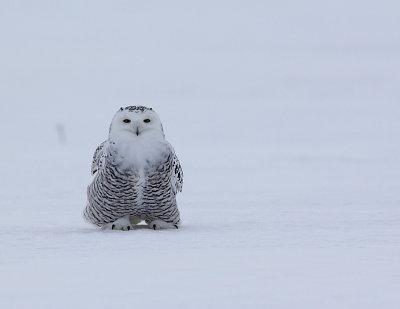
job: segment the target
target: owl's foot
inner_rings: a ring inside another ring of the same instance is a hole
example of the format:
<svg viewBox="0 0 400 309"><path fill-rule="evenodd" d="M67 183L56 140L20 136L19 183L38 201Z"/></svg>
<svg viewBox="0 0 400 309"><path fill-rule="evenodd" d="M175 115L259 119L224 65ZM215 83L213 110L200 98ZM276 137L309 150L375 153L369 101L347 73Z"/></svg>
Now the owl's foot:
<svg viewBox="0 0 400 309"><path fill-rule="evenodd" d="M152 229L156 230L165 229L178 229L179 227L179 225L177 224L168 223L162 220L155 220L148 223L148 226Z"/></svg>
<svg viewBox="0 0 400 309"><path fill-rule="evenodd" d="M111 223L109 223L103 226L103 229L110 230L108 229L115 230L119 230L128 231L132 229L132 226L130 220L129 221L129 216L125 216L125 217L120 218L115 221Z"/></svg>

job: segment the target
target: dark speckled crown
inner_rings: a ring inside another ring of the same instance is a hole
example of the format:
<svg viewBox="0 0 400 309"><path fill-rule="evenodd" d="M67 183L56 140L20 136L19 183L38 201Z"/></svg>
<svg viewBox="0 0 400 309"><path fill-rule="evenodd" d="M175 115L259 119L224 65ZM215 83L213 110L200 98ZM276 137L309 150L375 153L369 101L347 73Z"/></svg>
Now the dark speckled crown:
<svg viewBox="0 0 400 309"><path fill-rule="evenodd" d="M124 108L122 107L121 106L120 111L126 110L130 112L144 112L148 110L152 110L152 108L150 108L143 106L129 106Z"/></svg>

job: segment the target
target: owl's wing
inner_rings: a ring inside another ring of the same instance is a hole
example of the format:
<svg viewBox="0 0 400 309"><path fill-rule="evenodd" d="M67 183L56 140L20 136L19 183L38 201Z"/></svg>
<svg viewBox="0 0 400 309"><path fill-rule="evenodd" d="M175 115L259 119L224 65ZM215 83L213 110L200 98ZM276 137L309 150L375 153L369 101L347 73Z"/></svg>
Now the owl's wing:
<svg viewBox="0 0 400 309"><path fill-rule="evenodd" d="M182 168L173 148L171 145L169 145L172 153L173 158L172 163L172 173L171 182L173 190L175 194L179 191L180 192L182 191L183 181L183 173Z"/></svg>
<svg viewBox="0 0 400 309"><path fill-rule="evenodd" d="M91 173L92 175L96 173L101 167L105 157L106 156L105 151L105 146L107 143L107 141L104 141L97 147L94 153L92 163L91 169Z"/></svg>

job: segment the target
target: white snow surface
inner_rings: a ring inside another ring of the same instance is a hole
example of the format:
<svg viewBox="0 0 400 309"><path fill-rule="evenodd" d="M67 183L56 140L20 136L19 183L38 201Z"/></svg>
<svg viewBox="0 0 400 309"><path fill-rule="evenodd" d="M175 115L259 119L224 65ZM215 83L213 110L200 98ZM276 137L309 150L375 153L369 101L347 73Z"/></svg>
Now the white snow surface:
<svg viewBox="0 0 400 309"><path fill-rule="evenodd" d="M0 110L1 142L0 308L244 308L361 308L400 309L400 210L399 206L400 132L400 6L397 1L294 1L174 1L0 1ZM109 122L119 106L142 105L153 107L160 115L167 138L175 148L185 174L183 192L178 198L182 221L181 229L155 231L145 228L127 232L100 230L83 222L82 213L86 200L86 188L91 180L90 170L92 154L99 143L107 138Z"/></svg>

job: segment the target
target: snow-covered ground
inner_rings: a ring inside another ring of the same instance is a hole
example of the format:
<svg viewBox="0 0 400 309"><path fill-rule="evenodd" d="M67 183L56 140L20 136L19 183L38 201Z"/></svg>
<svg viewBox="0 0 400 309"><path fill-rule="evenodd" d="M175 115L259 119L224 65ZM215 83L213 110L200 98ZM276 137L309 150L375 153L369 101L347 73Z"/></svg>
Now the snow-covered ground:
<svg viewBox="0 0 400 309"><path fill-rule="evenodd" d="M0 1L0 135L1 139L0 260L0 308L269 308L400 309L400 199L399 195L400 147L399 142L400 120L400 6L397 1L197 1ZM174 145L185 171L184 190L178 199L183 225L180 230L155 231L144 228L128 232L101 231L83 222L81 213L85 203L92 154L97 145L106 138L111 117L118 108L127 105L150 105L160 114L168 140ZM65 143L60 137L59 130L65 131Z"/></svg>

